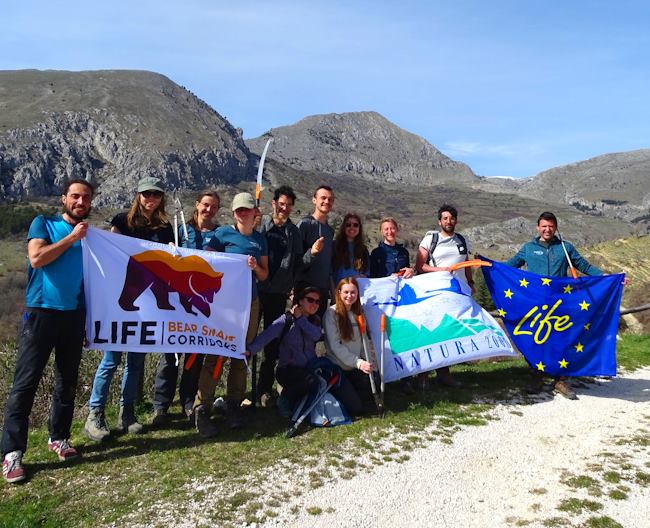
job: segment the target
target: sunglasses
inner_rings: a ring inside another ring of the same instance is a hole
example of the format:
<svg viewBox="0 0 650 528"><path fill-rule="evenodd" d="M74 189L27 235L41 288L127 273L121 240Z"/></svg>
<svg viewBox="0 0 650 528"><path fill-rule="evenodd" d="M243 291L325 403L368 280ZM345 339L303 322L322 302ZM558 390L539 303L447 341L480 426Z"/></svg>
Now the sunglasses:
<svg viewBox="0 0 650 528"><path fill-rule="evenodd" d="M154 190L147 190L140 193L146 198L152 198L150 197L158 198L162 197L164 193L162 191Z"/></svg>
<svg viewBox="0 0 650 528"><path fill-rule="evenodd" d="M359 228L360 226L360 224L358 223L348 223L344 226L347 228Z"/></svg>
<svg viewBox="0 0 650 528"><path fill-rule="evenodd" d="M316 298L307 296L303 298L308 301L311 304L320 304L320 298Z"/></svg>

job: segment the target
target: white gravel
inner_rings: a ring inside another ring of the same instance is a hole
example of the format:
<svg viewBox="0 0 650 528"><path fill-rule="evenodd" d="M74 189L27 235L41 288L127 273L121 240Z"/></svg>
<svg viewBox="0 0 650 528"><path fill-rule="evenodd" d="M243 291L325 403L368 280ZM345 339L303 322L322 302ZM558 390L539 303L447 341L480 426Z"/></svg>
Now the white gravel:
<svg viewBox="0 0 650 528"><path fill-rule="evenodd" d="M620 482L630 488L627 500L614 500L605 495L617 486L602 481L604 471L614 470L632 478L639 471L650 472L649 448L626 442L619 445L616 441L637 435L647 440L650 436L650 369L643 370L578 389L579 401L570 401L561 397L549 398L533 405L499 404L493 412L499 419L484 426L466 428L455 434L451 445L435 442L410 453L411 459L402 463L393 462L363 472L349 480L337 480L315 490L305 489L299 497L291 499L280 509L279 516L266 522L263 526L320 527L492 527L526 525L531 527L544 526L543 521L559 517L570 520L573 526L581 526L589 516L608 516L627 528L650 528L650 486L628 481ZM572 497L588 499L604 505L600 511L578 515L556 510L562 500ZM573 488L561 482L571 475L587 475L599 481L603 496L593 496L584 488ZM624 460L627 470L620 470L621 462L611 455L603 456L604 451L630 457ZM318 507L323 512L315 515L306 511Z"/></svg>
<svg viewBox="0 0 650 528"><path fill-rule="evenodd" d="M579 401L546 395L533 404L506 402L498 404L489 413L493 420L482 426L463 427L453 435L451 444L436 440L426 440L423 447L394 455L408 454L408 460L374 465L370 460L370 451L364 462L367 467L347 471L347 479L332 474L319 488L310 484L310 475L322 474L326 461L302 467L281 463L249 478L256 488L269 490L266 495L253 499L263 505L256 515L265 519L262 524L249 524L256 527L347 527L482 527L549 526L650 528L650 367L609 380L601 380L577 390ZM220 523L218 514L212 508L214 498L234 492L232 483L204 480L185 484L188 489L203 489L206 495L187 505L181 517L173 515L174 509L153 507L168 513L157 518L157 525L192 526L245 526L245 504L235 517L239 520ZM561 501L572 498L591 501L599 510L576 513L558 511ZM392 431L374 451L384 450L408 439ZM576 487L569 479L577 476L594 478L592 488ZM588 518L606 516L620 524L588 524ZM621 486L626 496L617 501L607 495ZM618 483L605 481L607 471L622 478ZM137 525L124 518L122 524ZM326 430L311 434L327 434Z"/></svg>

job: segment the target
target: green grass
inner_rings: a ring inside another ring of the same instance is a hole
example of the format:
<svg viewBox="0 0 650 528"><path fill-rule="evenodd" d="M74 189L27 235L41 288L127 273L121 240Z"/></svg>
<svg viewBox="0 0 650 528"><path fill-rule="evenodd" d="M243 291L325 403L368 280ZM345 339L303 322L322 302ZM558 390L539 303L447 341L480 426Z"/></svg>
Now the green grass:
<svg viewBox="0 0 650 528"><path fill-rule="evenodd" d="M650 335L646 334L642 335L631 335L626 335L617 345L617 357L618 367L627 370L634 370L650 364Z"/></svg>
<svg viewBox="0 0 650 528"><path fill-rule="evenodd" d="M255 522L270 517L290 497L278 495L271 501L264 500L260 486L262 474L276 463L315 467L302 489L324 486L333 478L351 478L356 473L388 459L406 461L405 453L427 441L453 442L454 433L462 426L480 427L486 423L486 414L493 406L489 403L473 403L524 394L523 388L528 379L528 368L522 359L497 362L482 362L470 366L460 365L453 368L454 374L465 386L460 390L434 389L408 398L389 385L386 397L387 412L385 418L367 417L348 426L324 430L310 430L292 439L285 439L286 425L271 410L263 409L248 412L249 423L243 431L231 432L224 427L216 440L201 440L180 416L179 408L172 408L179 416L167 430L148 430L141 436L119 436L101 445L86 440L82 433L83 421L78 419L74 422L72 441L82 452L82 459L76 464L61 464L46 450L47 432L45 427L32 427L25 460L30 479L23 485L0 484L0 526L16 526L16 519L23 519L26 526L91 526L124 523L125 516L146 524L156 524L154 504L161 503L173 510L184 507L192 498L211 497L208 518L221 525L236 525L244 520ZM387 441L382 453L375 453L362 465L350 461L357 455L368 452L381 439ZM635 355L643 340L628 346L628 336L620 343L620 358L625 362L627 354ZM598 485L596 480L583 474L570 480L574 487L592 487ZM139 407L141 418L151 418L151 403ZM640 484L647 485L647 473L639 471L634 476ZM116 409L113 404L108 410L110 423L115 424ZM391 444L393 431L403 436ZM198 497L194 484L202 484ZM7 359L4 370L13 370ZM650 336L645 336L646 346L650 345Z"/></svg>
<svg viewBox="0 0 650 528"><path fill-rule="evenodd" d="M569 498L561 501L557 509L561 511L578 515L582 513L584 510L594 512L603 509L603 504L593 501L574 498Z"/></svg>
<svg viewBox="0 0 650 528"><path fill-rule="evenodd" d="M585 522L585 527L590 528L624 528L622 525L613 519L607 516L601 516L599 517L591 517Z"/></svg>

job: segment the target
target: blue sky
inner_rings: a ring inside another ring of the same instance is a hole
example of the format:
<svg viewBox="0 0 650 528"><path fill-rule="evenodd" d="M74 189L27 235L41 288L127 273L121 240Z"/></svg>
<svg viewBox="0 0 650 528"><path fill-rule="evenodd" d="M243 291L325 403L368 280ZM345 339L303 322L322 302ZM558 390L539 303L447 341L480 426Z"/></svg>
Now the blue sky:
<svg viewBox="0 0 650 528"><path fill-rule="evenodd" d="M419 1L244 1L221 2L216 0L78 2L26 1L4 0L0 36L0 69L142 69L160 72L191 90L251 137L314 114L374 110L405 129L424 137L448 156L468 163L477 174L525 177L555 166L607 153L650 147L650 3L643 1Z"/></svg>

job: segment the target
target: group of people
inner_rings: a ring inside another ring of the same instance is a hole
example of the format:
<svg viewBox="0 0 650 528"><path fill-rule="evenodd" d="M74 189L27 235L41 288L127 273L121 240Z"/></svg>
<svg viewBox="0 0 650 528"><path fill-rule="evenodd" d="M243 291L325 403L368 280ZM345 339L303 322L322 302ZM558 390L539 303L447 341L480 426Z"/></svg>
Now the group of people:
<svg viewBox="0 0 650 528"><path fill-rule="evenodd" d="M378 225L382 240L371 253L366 246L361 217L353 212L346 214L336 234L328 220L336 198L331 187L321 184L312 195L313 212L294 224L290 217L297 197L288 185L274 189L271 214L260 216L258 205L249 193L237 193L231 204L233 224L219 226L215 219L221 204L219 195L210 189L199 193L186 233L175 234L165 210L165 191L161 180L149 176L139 181L135 197L128 212L116 215L111 222L111 232L165 244L181 239L183 247L246 255L253 279L246 356L263 352L256 395L263 408L276 404L280 413L287 417L304 395L319 388L311 366L318 355L319 341L324 341L325 357L342 372L341 380L331 391L351 416L362 415L372 407L370 379L377 367L365 356L358 318L362 311L357 277L385 277L396 274L408 279L417 273L451 271L452 265L468 260L471 249L468 241L456 231L457 209L445 204L438 211L438 230L428 232L420 243L414 266L405 247L397 242L399 227L394 217L384 217ZM37 216L28 231L28 278L25 315L19 342L13 385L6 406L2 437L3 477L7 482L19 482L27 477L21 460L27 448L28 421L36 390L52 350L55 354L55 384L50 417L48 448L64 462L79 455L69 441L85 325L82 262L80 240L86 235L94 188L84 179L68 181L62 193L62 214L50 217ZM212 415L215 393L224 365L228 361L225 406L227 426L236 430L244 425L242 406L247 387L246 360L205 354L185 354L179 386L180 404L202 437L211 438L219 432ZM525 245L507 264L517 267L525 265L534 273L557 276L567 275L567 264L556 236L557 220L552 213L543 213L536 224L539 236ZM90 439L100 442L112 434L104 414L111 382L124 353L105 351L95 374L84 431ZM133 435L144 429L134 409L146 354L127 352L121 383L120 409L116 429ZM153 426L164 426L177 389L179 365L174 354L160 354L155 380ZM589 275L603 274L565 243L574 267ZM460 385L445 367L437 371L437 382L454 388ZM471 267L452 272L473 291ZM411 393L414 381L425 388L429 376L402 382L402 389ZM556 380L560 394L573 398L569 387ZM539 388L540 379L535 376L532 390ZM276 381L282 392L277 397L273 388ZM264 331L257 335L261 319Z"/></svg>

